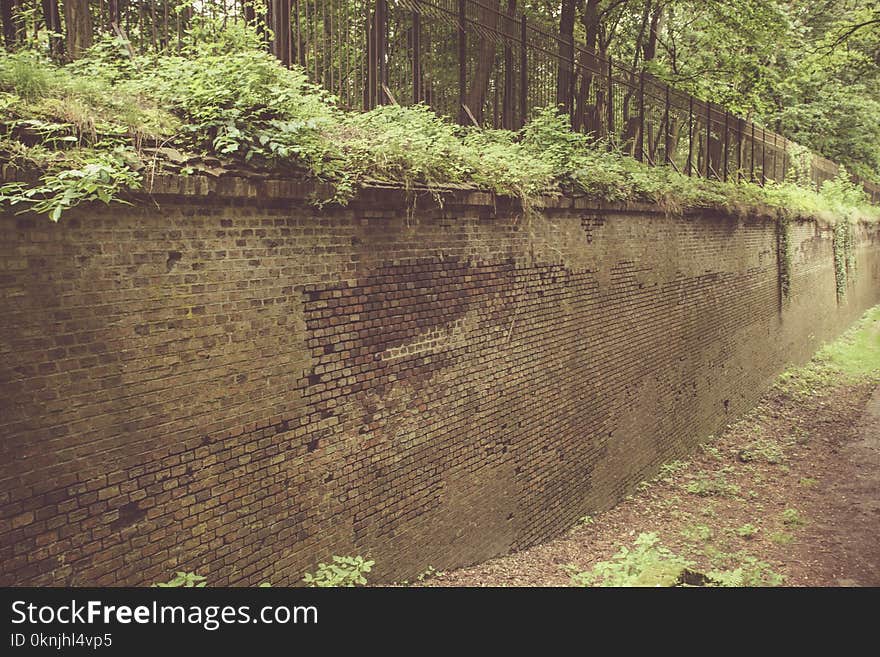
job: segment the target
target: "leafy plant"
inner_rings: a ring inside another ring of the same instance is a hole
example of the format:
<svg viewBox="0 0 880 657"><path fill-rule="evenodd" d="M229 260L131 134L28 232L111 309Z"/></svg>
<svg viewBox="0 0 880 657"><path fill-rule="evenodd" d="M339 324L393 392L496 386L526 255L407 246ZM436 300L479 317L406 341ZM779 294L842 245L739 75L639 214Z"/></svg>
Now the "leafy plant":
<svg viewBox="0 0 880 657"><path fill-rule="evenodd" d="M363 574L369 573L375 563L373 560L367 560L360 556L351 557L347 556L333 556L331 564L320 563L315 573L306 573L303 580L309 587L353 587L359 585L365 585L367 581Z"/></svg>
<svg viewBox="0 0 880 657"><path fill-rule="evenodd" d="M429 579L446 574L442 571L438 570L432 566L428 566L424 571L417 576L417 581L422 582Z"/></svg>
<svg viewBox="0 0 880 657"><path fill-rule="evenodd" d="M175 573L175 577L164 583L157 583L152 586L156 587L206 587L206 578L198 575L193 572L187 572L179 571Z"/></svg>
<svg viewBox="0 0 880 657"><path fill-rule="evenodd" d="M42 177L39 185L29 186L22 183L9 183L0 187L0 203L7 203L11 206L22 204L26 206L23 211L29 211L48 214L52 221L58 221L63 212L85 201L100 201L108 205L112 200L120 201L119 194L125 190L140 188L140 175L131 169L125 159L125 151L120 149L110 153L98 153L88 156L79 167L46 174Z"/></svg>
<svg viewBox="0 0 880 657"><path fill-rule="evenodd" d="M803 518L798 510L793 508L789 508L783 511L782 516L783 523L792 527L797 527L806 524L806 520Z"/></svg>
<svg viewBox="0 0 880 657"><path fill-rule="evenodd" d="M735 532L738 536L742 538L749 539L753 538L757 533L757 528L750 523L746 523L736 529Z"/></svg>
<svg viewBox="0 0 880 657"><path fill-rule="evenodd" d="M784 582L784 576L772 570L770 565L750 555L739 557L740 564L732 570L716 570L708 572L709 585L724 587L772 587L781 586Z"/></svg>
<svg viewBox="0 0 880 657"><path fill-rule="evenodd" d="M784 460L784 454L781 447L777 443L765 438L760 438L751 442L738 452L739 461L746 462L758 461L776 465Z"/></svg>
<svg viewBox="0 0 880 657"><path fill-rule="evenodd" d="M632 550L624 546L609 560L596 563L591 571L581 571L575 566L571 564L564 566L575 586L592 586L615 587L673 586L679 583L683 571L688 567L689 563L662 546L656 533L641 533L636 539Z"/></svg>
<svg viewBox="0 0 880 657"><path fill-rule="evenodd" d="M713 530L708 525L692 525L684 528L681 532L684 537L692 541L707 541L711 540L714 534Z"/></svg>
<svg viewBox="0 0 880 657"><path fill-rule="evenodd" d="M731 497L739 494L740 490L739 486L729 483L723 473L716 473L714 477L702 476L698 478L686 487L687 492L703 497L719 496L724 497Z"/></svg>
<svg viewBox="0 0 880 657"><path fill-rule="evenodd" d="M791 544L794 540L794 536L787 532L780 531L772 533L768 536L770 541L779 545L786 545Z"/></svg>

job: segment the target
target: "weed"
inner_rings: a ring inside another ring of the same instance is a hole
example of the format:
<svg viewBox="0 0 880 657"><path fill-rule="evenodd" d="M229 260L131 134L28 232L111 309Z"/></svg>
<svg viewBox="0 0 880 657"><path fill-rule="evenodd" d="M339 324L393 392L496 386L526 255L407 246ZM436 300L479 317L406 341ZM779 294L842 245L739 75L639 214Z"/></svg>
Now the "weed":
<svg viewBox="0 0 880 657"><path fill-rule="evenodd" d="M779 545L787 545L791 544L794 540L794 536L789 533L781 531L771 533L768 537L770 541Z"/></svg>
<svg viewBox="0 0 880 657"><path fill-rule="evenodd" d="M798 527L806 524L806 520L801 515L797 509L789 508L782 512L783 523L791 527Z"/></svg>
<svg viewBox="0 0 880 657"><path fill-rule="evenodd" d="M715 509L712 503L708 504L700 510L701 515L705 517L714 519L718 517L717 511Z"/></svg>
<svg viewBox="0 0 880 657"><path fill-rule="evenodd" d="M782 462L785 457L781 448L777 443L765 438L760 438L751 442L744 448L738 452L738 457L740 461L745 462L759 461L771 464L777 464Z"/></svg>
<svg viewBox="0 0 880 657"><path fill-rule="evenodd" d="M86 55L75 63L59 67L30 51L0 54L0 105L4 114L0 134L24 148L66 147L58 136L73 137L78 146L88 145L98 156L121 146L138 151L145 136L185 152L209 154L260 168L283 169L330 184L334 191L314 203L347 202L367 180L383 180L407 186L424 185L436 191L444 186L466 184L520 198L527 207L535 196L569 191L607 201L639 200L657 203L670 210L723 205L745 211L778 207L781 219L798 214L846 214L852 219L880 217L842 176L817 192L789 183L726 183L681 175L669 167L650 167L570 129L570 119L553 107L537 109L520 131L467 128L453 124L424 106L384 105L364 113L343 111L329 92L309 83L301 67L286 68L261 48L262 38L253 27L195 16L182 39L180 52L129 56L127 41L114 37L98 39ZM33 147L13 124L34 119L65 127ZM847 237L842 235L842 263L851 274ZM73 167L59 161L48 174L59 176ZM49 214L74 206L47 200ZM65 191L44 185L40 193L63 195ZM780 271L780 285L785 293L787 269ZM788 253L783 231L779 252Z"/></svg>
<svg viewBox="0 0 880 657"><path fill-rule="evenodd" d="M610 560L597 563L591 571L580 571L576 566L569 564L563 566L576 586L597 586L612 587L675 586L689 563L660 544L658 536L654 533L642 533L636 538L633 550L623 547Z"/></svg>
<svg viewBox="0 0 880 657"><path fill-rule="evenodd" d="M416 578L418 582L422 582L428 579L444 575L445 573L444 571L440 571L429 565L423 572L419 574Z"/></svg>
<svg viewBox="0 0 880 657"><path fill-rule="evenodd" d="M719 496L720 497L732 497L738 495L740 491L739 485L729 483L723 473L717 473L714 477L702 476L689 484L686 489L688 493L694 494L703 497Z"/></svg>
<svg viewBox="0 0 880 657"><path fill-rule="evenodd" d="M800 478L798 484L806 488L810 488L814 487L818 485L818 480L811 478Z"/></svg>
<svg viewBox="0 0 880 657"><path fill-rule="evenodd" d="M303 579L307 586L314 587L353 587L357 585L363 585L367 583L364 574L370 572L375 562L371 560L365 560L362 556L350 557L333 556L333 564L319 563L316 574L306 573Z"/></svg>
<svg viewBox="0 0 880 657"><path fill-rule="evenodd" d="M757 533L757 529L753 524L747 523L735 529L735 533L740 537L746 539L750 539L754 537Z"/></svg>
<svg viewBox="0 0 880 657"><path fill-rule="evenodd" d="M681 530L681 534L687 539L693 541L700 541L704 542L709 541L713 538L714 532L709 526L700 524L701 525L694 525L686 527Z"/></svg>
<svg viewBox="0 0 880 657"><path fill-rule="evenodd" d="M154 587L206 587L206 577L197 575L193 572L187 572L179 571L175 573L175 577L167 582L153 584Z"/></svg>
<svg viewBox="0 0 880 657"><path fill-rule="evenodd" d="M670 478L688 467L688 462L679 460L677 460L661 465L659 475L663 478Z"/></svg>
<svg viewBox="0 0 880 657"><path fill-rule="evenodd" d="M723 571L711 571L707 575L717 586L732 587L772 587L781 586L784 582L784 576L774 571L768 563L761 561L754 556L740 556L741 563L735 569Z"/></svg>

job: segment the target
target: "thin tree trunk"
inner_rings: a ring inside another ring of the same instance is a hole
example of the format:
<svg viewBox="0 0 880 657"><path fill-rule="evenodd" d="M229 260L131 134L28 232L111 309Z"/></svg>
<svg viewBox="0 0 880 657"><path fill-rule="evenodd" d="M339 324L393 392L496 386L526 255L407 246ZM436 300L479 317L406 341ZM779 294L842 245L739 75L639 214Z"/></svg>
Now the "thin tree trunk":
<svg viewBox="0 0 880 657"><path fill-rule="evenodd" d="M58 5L58 0L42 0L42 9L47 30L52 34L57 36L50 36L49 39L50 52L53 56L57 57L61 55L63 50L63 46L61 37L62 29Z"/></svg>

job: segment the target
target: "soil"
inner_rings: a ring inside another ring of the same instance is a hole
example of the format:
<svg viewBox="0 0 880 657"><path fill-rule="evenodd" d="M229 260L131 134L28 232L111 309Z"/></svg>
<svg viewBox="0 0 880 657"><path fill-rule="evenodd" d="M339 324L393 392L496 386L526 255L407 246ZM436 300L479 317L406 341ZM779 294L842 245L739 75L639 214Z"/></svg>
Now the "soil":
<svg viewBox="0 0 880 657"><path fill-rule="evenodd" d="M880 586L880 389L875 382L846 383L839 380L823 386L820 391L794 392L773 388L749 415L700 447L690 461L667 464L655 480L641 484L641 490L607 512L584 520L563 536L542 545L470 567L423 577L420 586L571 586L573 581L565 567L569 563L578 571L588 571L599 561L608 560L623 546L631 547L639 533L656 532L663 546L692 563L692 569L702 572L729 570L748 563L759 577L747 585L782 584L789 586Z"/></svg>

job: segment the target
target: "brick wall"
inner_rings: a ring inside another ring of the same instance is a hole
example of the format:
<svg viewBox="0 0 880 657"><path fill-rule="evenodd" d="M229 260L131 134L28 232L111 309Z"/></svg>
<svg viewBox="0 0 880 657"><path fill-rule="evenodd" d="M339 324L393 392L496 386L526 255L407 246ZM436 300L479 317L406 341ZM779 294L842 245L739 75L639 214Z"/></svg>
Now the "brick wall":
<svg viewBox="0 0 880 657"><path fill-rule="evenodd" d="M169 179L155 204L78 209L56 225L42 217L0 216L0 540L1 584L138 585L167 579L174 570L195 570L217 585L296 584L317 562L338 554L369 554L377 561L376 580L407 579L431 565L442 570L536 544L623 497L640 481L748 409L781 368L804 360L880 298L880 234L862 225L856 233L857 270L842 302L836 298L831 229L812 220L791 224L792 280L790 299L780 299L776 223L717 214L669 215L647 207L603 208L562 200L533 217L481 194L451 193L443 205L388 190L372 190L345 209L315 210L302 200L304 189L293 184L215 186L197 180L184 196Z"/></svg>

